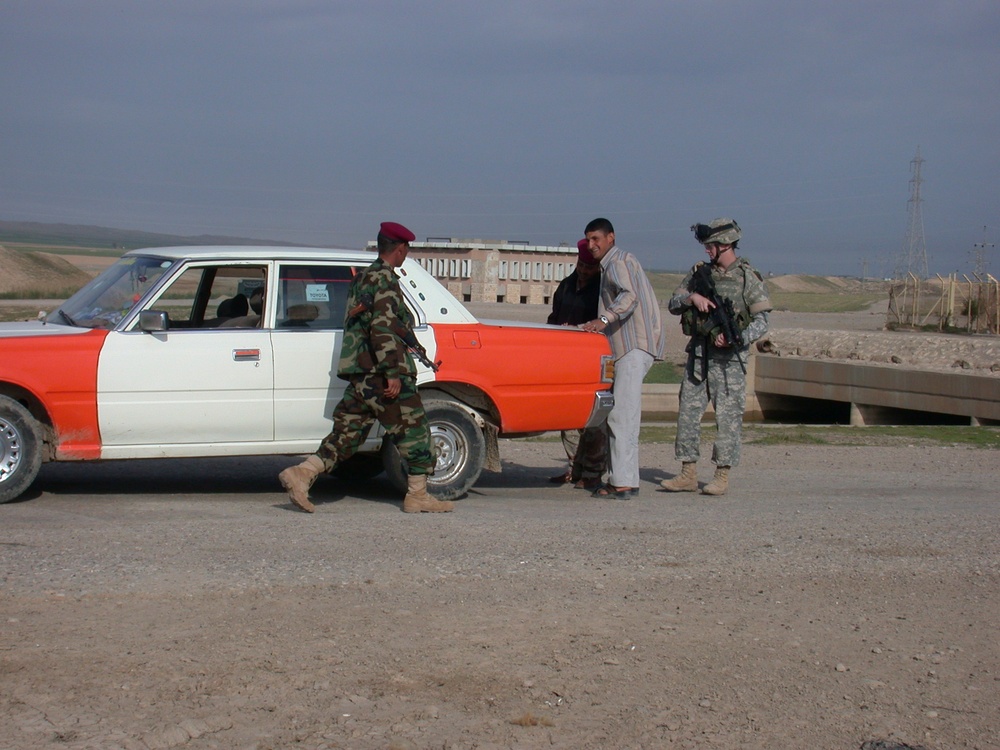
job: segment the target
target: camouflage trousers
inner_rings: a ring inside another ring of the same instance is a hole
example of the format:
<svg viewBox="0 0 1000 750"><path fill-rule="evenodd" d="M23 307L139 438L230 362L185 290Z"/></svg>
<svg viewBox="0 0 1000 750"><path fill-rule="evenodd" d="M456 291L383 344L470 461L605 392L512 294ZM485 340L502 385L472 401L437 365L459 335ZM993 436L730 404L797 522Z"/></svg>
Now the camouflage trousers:
<svg viewBox="0 0 1000 750"><path fill-rule="evenodd" d="M712 459L716 465L736 467L739 463L741 452L742 426L746 400L746 377L735 355L724 358L709 357L706 378L699 383L701 362L695 362L698 377L693 379L690 369L681 383L675 445L675 457L682 462L696 462L700 456L701 421L710 400L715 410L717 430Z"/></svg>
<svg viewBox="0 0 1000 750"><path fill-rule="evenodd" d="M608 441L606 422L598 426L579 430L568 430L561 433L562 442L569 464L569 469L572 480L599 478L606 472Z"/></svg>
<svg viewBox="0 0 1000 750"><path fill-rule="evenodd" d="M379 374L371 374L351 381L333 413L333 430L322 442L316 454L324 463L327 473L356 453L363 444L376 420L383 425L389 438L393 441L409 468L409 474L432 474L437 459L432 448L428 419L413 377L403 377L401 391L397 398L389 400L384 397L385 377Z"/></svg>

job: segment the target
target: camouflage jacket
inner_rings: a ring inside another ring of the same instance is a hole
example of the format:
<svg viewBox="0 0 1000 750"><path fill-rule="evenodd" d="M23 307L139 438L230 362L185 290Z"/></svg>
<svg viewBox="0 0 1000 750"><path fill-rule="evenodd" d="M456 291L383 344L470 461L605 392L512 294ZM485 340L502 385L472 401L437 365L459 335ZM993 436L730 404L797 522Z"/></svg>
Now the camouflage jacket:
<svg viewBox="0 0 1000 750"><path fill-rule="evenodd" d="M411 330L414 322L413 317L406 305L394 269L379 258L366 269L354 277L349 288L344 328L344 337L338 369L338 377L347 380L362 375L378 372L387 378L414 377L417 371L410 353L393 328ZM356 308L362 299L371 300L371 307L351 316L351 311Z"/></svg>
<svg viewBox="0 0 1000 750"><path fill-rule="evenodd" d="M747 344L757 339L768 330L767 314L772 308L766 285L760 273L744 257L739 257L725 270L713 265L710 270L719 297L732 300L738 324L747 334L745 338ZM708 316L697 311L688 300L692 278L696 270L705 262L699 262L686 275L668 302L668 309L672 314L690 316L689 326L700 330Z"/></svg>

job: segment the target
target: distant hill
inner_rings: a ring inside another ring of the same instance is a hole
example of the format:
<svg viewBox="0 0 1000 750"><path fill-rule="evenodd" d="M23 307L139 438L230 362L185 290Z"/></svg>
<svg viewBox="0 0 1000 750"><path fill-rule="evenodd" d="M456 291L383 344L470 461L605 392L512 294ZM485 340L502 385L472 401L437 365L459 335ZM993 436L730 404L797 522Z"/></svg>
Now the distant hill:
<svg viewBox="0 0 1000 750"><path fill-rule="evenodd" d="M64 258L46 253L25 252L6 249L0 244L0 296L11 298L15 297L34 298L64 298L89 281L92 276Z"/></svg>
<svg viewBox="0 0 1000 750"><path fill-rule="evenodd" d="M0 244L24 244L124 250L146 247L209 245L259 245L264 244L285 245L289 242L257 238L244 238L210 235L184 236L87 225L55 224L30 222L0 221Z"/></svg>

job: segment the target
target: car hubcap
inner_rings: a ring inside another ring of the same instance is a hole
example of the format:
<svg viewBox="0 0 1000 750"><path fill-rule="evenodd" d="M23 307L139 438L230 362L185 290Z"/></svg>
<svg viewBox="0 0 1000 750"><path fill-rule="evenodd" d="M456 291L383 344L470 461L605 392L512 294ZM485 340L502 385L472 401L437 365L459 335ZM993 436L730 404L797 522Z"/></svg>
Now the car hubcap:
<svg viewBox="0 0 1000 750"><path fill-rule="evenodd" d="M437 456L434 474L431 480L436 483L447 483L463 472L468 458L468 445L462 432L453 425L448 423L431 423L431 440Z"/></svg>
<svg viewBox="0 0 1000 750"><path fill-rule="evenodd" d="M21 436L13 424L0 419L0 482L4 481L14 474L21 460Z"/></svg>

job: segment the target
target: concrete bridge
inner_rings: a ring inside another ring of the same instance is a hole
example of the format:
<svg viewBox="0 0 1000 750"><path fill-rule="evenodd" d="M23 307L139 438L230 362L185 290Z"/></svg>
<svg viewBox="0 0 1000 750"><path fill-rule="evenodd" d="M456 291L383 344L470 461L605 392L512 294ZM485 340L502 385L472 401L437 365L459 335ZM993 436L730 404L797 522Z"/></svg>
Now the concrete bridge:
<svg viewBox="0 0 1000 750"><path fill-rule="evenodd" d="M749 359L746 421L814 422L859 425L888 424L951 424L1000 425L1000 377L959 372L920 370L882 364L783 357L757 353ZM643 389L643 415L645 419L670 420L676 419L679 385L646 385ZM707 419L714 419L710 409Z"/></svg>

